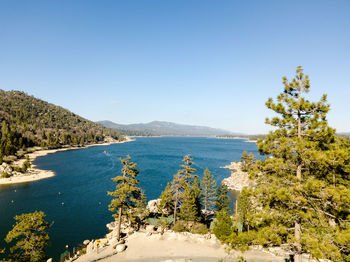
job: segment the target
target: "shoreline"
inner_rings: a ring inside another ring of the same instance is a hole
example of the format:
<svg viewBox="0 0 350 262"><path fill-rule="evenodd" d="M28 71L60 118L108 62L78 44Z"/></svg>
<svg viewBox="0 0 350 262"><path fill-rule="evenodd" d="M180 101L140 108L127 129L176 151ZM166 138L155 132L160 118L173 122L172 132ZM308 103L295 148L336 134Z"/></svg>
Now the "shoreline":
<svg viewBox="0 0 350 262"><path fill-rule="evenodd" d="M129 137L124 137L127 139L123 141L116 141L100 143L83 146L70 146L62 148L54 149L47 149L35 151L31 153L27 153L31 166L26 172L20 175L16 176L12 176L8 178L0 178L0 185L9 185L13 184L26 183L35 181L49 178L55 176L55 172L48 170L43 170L38 168L33 162L39 157L58 152L62 151L75 150L87 148L97 146L104 146L114 144L118 144L135 141L136 140ZM21 159L17 160L12 164L16 166L21 166L25 159Z"/></svg>
<svg viewBox="0 0 350 262"><path fill-rule="evenodd" d="M257 140L250 140L250 139L245 137L241 137L237 136L238 137L216 137L216 139L226 139L241 140L246 140L243 142L250 143L257 143Z"/></svg>

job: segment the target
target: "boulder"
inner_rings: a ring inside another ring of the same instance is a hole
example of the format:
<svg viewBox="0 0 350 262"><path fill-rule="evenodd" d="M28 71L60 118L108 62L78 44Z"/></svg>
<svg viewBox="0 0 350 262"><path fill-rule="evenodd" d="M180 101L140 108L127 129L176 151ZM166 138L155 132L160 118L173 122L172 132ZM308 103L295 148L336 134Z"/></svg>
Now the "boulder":
<svg viewBox="0 0 350 262"><path fill-rule="evenodd" d="M90 240L84 240L83 244L86 246L90 243Z"/></svg>
<svg viewBox="0 0 350 262"><path fill-rule="evenodd" d="M126 245L124 244L120 244L115 247L117 248L115 248L118 253L122 252L126 249Z"/></svg>
<svg viewBox="0 0 350 262"><path fill-rule="evenodd" d="M161 199L156 199L154 200L150 200L147 205L147 210L148 208L149 212L154 213L158 213L159 211L159 207Z"/></svg>
<svg viewBox="0 0 350 262"><path fill-rule="evenodd" d="M49 262L53 262L53 260L54 259L50 258L46 261Z"/></svg>

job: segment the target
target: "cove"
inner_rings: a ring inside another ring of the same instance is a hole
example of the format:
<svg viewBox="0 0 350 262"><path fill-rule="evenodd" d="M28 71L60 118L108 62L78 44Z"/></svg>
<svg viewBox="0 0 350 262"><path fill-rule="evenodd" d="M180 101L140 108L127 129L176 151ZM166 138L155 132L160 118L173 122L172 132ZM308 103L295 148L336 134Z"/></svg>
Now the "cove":
<svg viewBox="0 0 350 262"><path fill-rule="evenodd" d="M139 178L141 186L145 192L148 200L158 198L166 185L177 171L184 155L190 154L194 161L197 174L201 177L205 168L209 168L218 183L224 178L230 175L229 169L220 168L239 158L244 150L258 155L256 143L248 143L243 140L222 139L199 137L141 137L132 142L92 147L77 150L63 151L37 158L35 162L39 169L53 170L57 175L48 179L22 184L0 186L0 246L6 246L3 240L14 223L13 217L18 214L26 213L41 210L47 214L46 221L55 221L50 231L51 245L48 249L48 254L57 259L60 253L64 251L65 245L76 246L86 239L102 237L107 231L105 225L113 220L112 215L107 209L111 199L106 192L114 190L114 182L110 179L120 174L121 165L119 159L129 154L132 161L137 162L140 172Z"/></svg>

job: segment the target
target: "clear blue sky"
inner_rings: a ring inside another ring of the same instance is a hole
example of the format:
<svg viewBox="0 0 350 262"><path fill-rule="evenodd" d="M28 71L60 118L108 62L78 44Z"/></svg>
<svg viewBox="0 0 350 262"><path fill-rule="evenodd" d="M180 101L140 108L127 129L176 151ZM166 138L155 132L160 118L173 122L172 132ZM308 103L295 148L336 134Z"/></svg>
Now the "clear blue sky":
<svg viewBox="0 0 350 262"><path fill-rule="evenodd" d="M133 123L160 120L217 127L239 132L254 133L263 133L270 129L264 123L264 118L272 115L264 105L268 97L276 97L282 90L281 76L293 77L297 65L302 65L311 80L311 99L318 100L323 93L327 93L332 110L329 114L329 123L339 131L350 131L350 0L247 0L215 1L211 0L141 1L91 1L87 0L75 1L30 1L0 0L0 88L6 90L19 90L64 107L82 116L94 121L107 119L119 123Z"/></svg>

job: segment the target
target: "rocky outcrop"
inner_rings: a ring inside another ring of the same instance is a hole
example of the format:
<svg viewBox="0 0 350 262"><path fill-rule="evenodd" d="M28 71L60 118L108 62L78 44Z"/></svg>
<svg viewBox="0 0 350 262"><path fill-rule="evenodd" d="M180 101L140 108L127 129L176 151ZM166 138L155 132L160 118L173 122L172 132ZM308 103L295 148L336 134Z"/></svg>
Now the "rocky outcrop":
<svg viewBox="0 0 350 262"><path fill-rule="evenodd" d="M224 168L228 168L231 172L231 176L227 178L223 179L222 183L232 190L240 191L245 187L253 187L254 185L254 181L250 180L249 177L248 173L242 171L241 168L241 163L233 162L229 165L224 167Z"/></svg>
<svg viewBox="0 0 350 262"><path fill-rule="evenodd" d="M161 200L162 199L156 199L154 200L150 200L147 205L147 208L149 212L154 213L158 213L159 211L159 207Z"/></svg>

